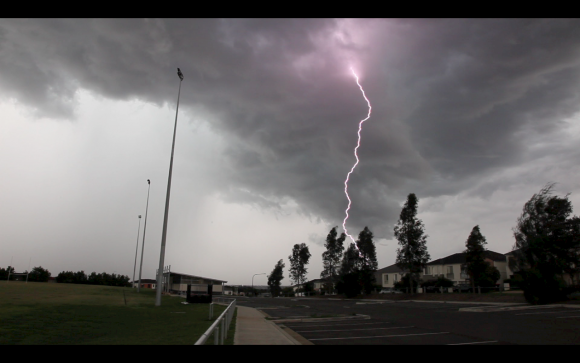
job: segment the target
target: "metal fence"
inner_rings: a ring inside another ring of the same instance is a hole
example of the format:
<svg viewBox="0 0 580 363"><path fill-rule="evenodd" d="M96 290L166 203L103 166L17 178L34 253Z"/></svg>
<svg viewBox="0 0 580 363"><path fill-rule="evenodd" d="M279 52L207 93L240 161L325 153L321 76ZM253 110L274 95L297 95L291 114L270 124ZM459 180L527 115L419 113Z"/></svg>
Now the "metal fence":
<svg viewBox="0 0 580 363"><path fill-rule="evenodd" d="M235 311L236 305L236 299L227 299L231 301L227 307L222 313L208 329L198 340L194 345L204 345L213 333L214 339L214 345L223 345L225 340ZM213 316L213 302L210 306L210 321ZM218 298L213 301L220 300L225 300L225 298Z"/></svg>

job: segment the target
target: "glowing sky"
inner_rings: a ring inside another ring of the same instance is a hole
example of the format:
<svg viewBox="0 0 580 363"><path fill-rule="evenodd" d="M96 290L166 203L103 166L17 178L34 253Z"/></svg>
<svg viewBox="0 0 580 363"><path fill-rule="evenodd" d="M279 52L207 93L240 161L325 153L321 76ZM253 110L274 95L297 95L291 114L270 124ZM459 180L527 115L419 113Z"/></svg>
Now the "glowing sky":
<svg viewBox="0 0 580 363"><path fill-rule="evenodd" d="M580 206L580 21L576 19L176 19L4 19L0 21L0 267L6 267L12 261L18 272L41 264L55 276L62 270L121 273L132 277L139 215L145 215L148 178L151 184L143 278L153 278L158 265L166 187L179 80L176 67L183 71L165 262L175 271L226 280L232 284L251 284L254 273L270 273L280 258L286 263L282 285L290 285L288 257L295 243L308 243L312 254L308 279L320 277L324 239L331 228L342 224L347 203L343 181L354 163L357 125L369 110L349 68L354 67L373 107L372 117L361 130L360 162L350 177L348 192L352 200L347 229L355 237L367 225L376 237L379 268L394 264L397 245L392 230L409 192L419 197L419 215L425 224L428 249L433 260L462 250L473 226L479 225L490 250L506 254L513 246L512 229L524 203L547 182L555 182L558 195L569 193L574 207ZM254 284L267 284L265 275L254 277Z"/></svg>

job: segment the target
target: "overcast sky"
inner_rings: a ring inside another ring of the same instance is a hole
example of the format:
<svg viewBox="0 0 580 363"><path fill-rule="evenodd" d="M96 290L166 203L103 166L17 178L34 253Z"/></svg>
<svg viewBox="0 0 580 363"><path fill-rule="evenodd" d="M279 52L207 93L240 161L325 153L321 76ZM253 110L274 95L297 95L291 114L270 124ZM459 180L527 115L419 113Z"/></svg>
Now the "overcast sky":
<svg viewBox="0 0 580 363"><path fill-rule="evenodd" d="M325 237L334 225L341 231L348 201L344 192L344 179L356 160L354 156L359 122L367 116L368 106L349 68L353 66L372 106L372 116L363 124L358 166L350 177L349 192L352 202L346 227L355 237L367 225L375 235L379 268L395 263L397 244L392 231L409 192L419 197L419 218L424 221L432 260L463 251L471 229L478 224L490 250L506 254L514 244L512 230L525 202L548 182L556 182L556 195L569 194L574 207L580 207L580 20L551 19L170 19L1 19L0 24L0 267L15 266L17 273L41 264L55 276L62 271L109 272L133 276L139 224L138 276L149 178L151 182L142 278L154 278L158 266L173 129L179 85L177 66L184 72L180 99L165 261L173 271L225 280L230 284L251 284L254 274L270 273L279 259L285 262L283 285L290 285L288 257L295 243L307 243L312 255L307 278L320 278ZM257 275L253 284L266 285L266 275Z"/></svg>

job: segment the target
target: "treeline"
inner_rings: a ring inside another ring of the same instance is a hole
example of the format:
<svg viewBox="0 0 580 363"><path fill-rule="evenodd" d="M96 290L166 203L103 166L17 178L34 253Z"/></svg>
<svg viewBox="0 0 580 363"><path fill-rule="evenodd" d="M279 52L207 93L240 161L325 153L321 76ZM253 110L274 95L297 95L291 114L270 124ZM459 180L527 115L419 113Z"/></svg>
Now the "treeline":
<svg viewBox="0 0 580 363"><path fill-rule="evenodd" d="M47 282L51 275L50 271L39 266L33 268L30 272L26 271L22 274L27 274L27 281L36 282ZM10 275L10 280L15 280L15 272L14 267L8 265L8 268L0 268L0 280L7 280Z"/></svg>
<svg viewBox="0 0 580 363"><path fill-rule="evenodd" d="M100 285L113 286L130 287L130 280L128 276L113 273L112 275L105 272L99 273L93 272L87 276L84 271L73 272L71 271L62 271L56 278L57 283L72 283L77 284Z"/></svg>
<svg viewBox="0 0 580 363"><path fill-rule="evenodd" d="M513 230L515 241L509 262L510 269L514 272L513 278L507 281L521 286L527 301L534 304L540 304L564 300L572 291L580 291L580 218L572 215L572 204L568 198L569 194L562 197L552 195L554 183L549 183L525 204ZM344 243L347 236L344 232L339 237L335 226L328 234L325 245L326 250L322 255L324 269L320 277L324 284L321 292L343 294L351 298L363 292L369 294L374 289L380 287L374 275L378 268L373 233L366 227L360 233L357 240L345 249ZM414 293L417 286L453 287L453 281L440 277L423 281L421 276L430 258L427 248L427 236L423 222L417 218L418 202L417 195L410 193L394 228L394 235L398 242L396 264L405 274L394 286ZM487 241L477 224L472 229L465 243L465 261L462 265L462 273L466 274L474 292L476 287L494 287L500 278L500 271L487 261L485 255ZM308 246L303 243L294 245L290 259L290 278L305 293L314 289L310 283L305 283L310 254ZM268 284L274 297L282 294L281 283L285 264L280 259L268 277Z"/></svg>

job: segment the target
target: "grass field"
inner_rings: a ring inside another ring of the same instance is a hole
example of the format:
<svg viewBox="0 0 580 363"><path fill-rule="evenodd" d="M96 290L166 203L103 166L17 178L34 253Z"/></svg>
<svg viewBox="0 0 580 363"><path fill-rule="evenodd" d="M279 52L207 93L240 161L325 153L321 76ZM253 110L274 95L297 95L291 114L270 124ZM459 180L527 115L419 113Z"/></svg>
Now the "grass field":
<svg viewBox="0 0 580 363"><path fill-rule="evenodd" d="M136 345L167 344L177 345L186 344L194 344L213 322L208 320L209 314L209 304L181 304L185 299L178 297L163 296L161 307L155 307L155 290L142 289L139 294L131 288L70 284L0 281L0 345L31 344L45 345L60 344L79 344L83 345L104 344ZM222 313L226 306L214 305L214 320Z"/></svg>

